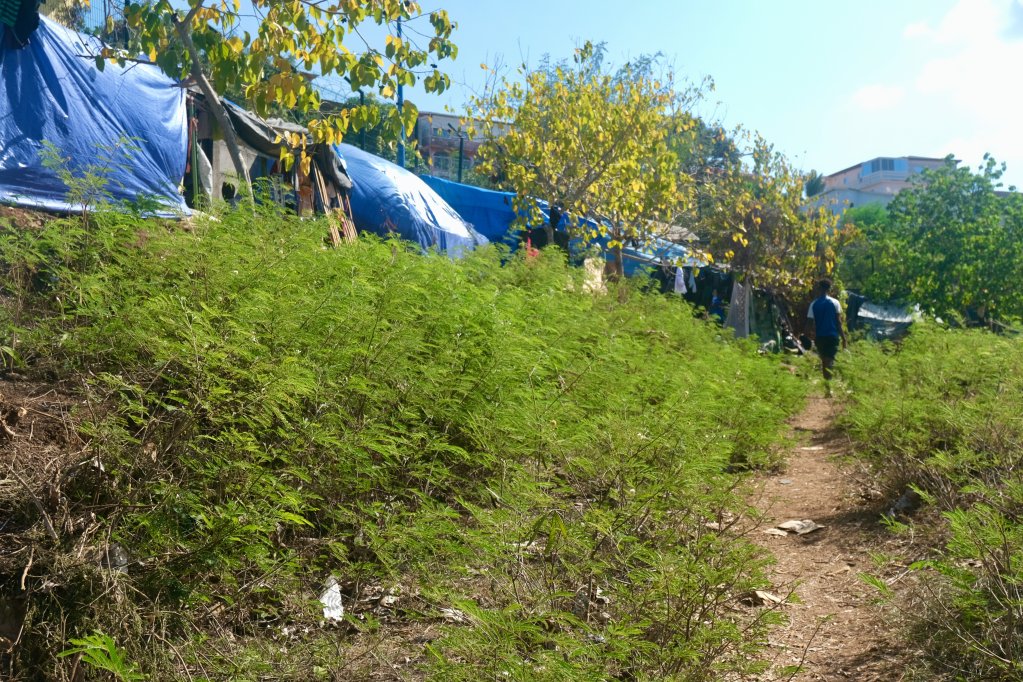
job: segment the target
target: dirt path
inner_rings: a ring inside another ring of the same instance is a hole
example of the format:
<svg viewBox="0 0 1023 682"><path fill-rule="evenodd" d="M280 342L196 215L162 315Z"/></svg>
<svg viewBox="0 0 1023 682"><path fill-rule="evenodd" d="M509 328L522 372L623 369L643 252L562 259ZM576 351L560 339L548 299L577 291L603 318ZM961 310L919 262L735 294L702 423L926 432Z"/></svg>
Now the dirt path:
<svg viewBox="0 0 1023 682"><path fill-rule="evenodd" d="M764 478L762 496L756 503L766 516L755 534L756 540L775 555L774 594L783 597L794 592L794 597L783 607L791 622L775 631L771 640L775 668L765 680L791 679L795 682L851 680L862 682L901 680L905 674L889 628L872 600L877 594L857 577L860 573L874 570L871 552L882 552L894 540L878 522L877 505L868 505L851 466L839 460L848 445L832 428L839 407L830 400L812 396L806 409L791 422L797 436L783 471ZM763 531L791 519L810 519L825 527L803 535L775 536ZM802 663L802 669L790 678L782 668Z"/></svg>

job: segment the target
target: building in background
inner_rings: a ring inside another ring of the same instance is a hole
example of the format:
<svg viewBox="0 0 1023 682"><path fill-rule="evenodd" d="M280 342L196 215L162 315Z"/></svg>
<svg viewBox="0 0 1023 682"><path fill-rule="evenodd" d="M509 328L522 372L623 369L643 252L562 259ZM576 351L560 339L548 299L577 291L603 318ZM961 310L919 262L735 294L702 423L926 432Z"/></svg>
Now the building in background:
<svg viewBox="0 0 1023 682"><path fill-rule="evenodd" d="M478 129L475 136L471 136L468 131L469 126L465 119L454 114L420 111L414 135L419 153L427 167L427 174L450 180L462 181L459 176L460 170L463 178L466 172L475 166L478 151L484 140ZM495 129L499 134L504 132L499 124Z"/></svg>
<svg viewBox="0 0 1023 682"><path fill-rule="evenodd" d="M824 190L812 198L815 206L827 206L838 214L848 208L875 203L886 205L902 190L912 186L915 177L925 170L941 168L947 162L944 158L908 156L904 157L878 157L852 166L824 177Z"/></svg>
<svg viewBox="0 0 1023 682"><path fill-rule="evenodd" d="M463 173L473 167L481 140L471 138L466 130L467 126L463 125L461 117L450 114L420 111L416 125L415 136L418 150L431 175L450 180L459 180L459 168L460 162Z"/></svg>

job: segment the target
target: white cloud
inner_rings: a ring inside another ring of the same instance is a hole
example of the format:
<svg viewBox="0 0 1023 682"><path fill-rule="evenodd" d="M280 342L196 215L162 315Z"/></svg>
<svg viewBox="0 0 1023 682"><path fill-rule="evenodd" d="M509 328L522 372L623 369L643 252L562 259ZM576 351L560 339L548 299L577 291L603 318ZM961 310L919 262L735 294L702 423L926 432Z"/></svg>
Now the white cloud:
<svg viewBox="0 0 1023 682"><path fill-rule="evenodd" d="M891 109L900 103L904 96L905 92L903 88L899 86L879 84L871 84L859 88L851 97L853 104L862 110L871 112Z"/></svg>
<svg viewBox="0 0 1023 682"><path fill-rule="evenodd" d="M940 130L937 124L935 132L943 137L938 148L927 152L942 154L951 151L971 166L978 164L984 152L991 152L998 160L1008 162L1010 176L1023 177L1023 91L1015 83L1019 69L1023 67L1023 41L1019 40L1022 7L1019 0L961 0L934 26L914 23L905 29L904 36L930 57L915 78L910 99L926 103L930 116L937 121L955 121L955 129Z"/></svg>
<svg viewBox="0 0 1023 682"><path fill-rule="evenodd" d="M929 37L933 35L933 31L925 22L917 22L909 25L904 29L903 36L908 39L912 39Z"/></svg>
<svg viewBox="0 0 1023 682"><path fill-rule="evenodd" d="M960 0L933 28L925 23L917 23L907 26L903 34L908 38L919 38L945 45L956 45L967 44L986 39L997 34L1006 27L1012 6L1016 4L1016 0Z"/></svg>

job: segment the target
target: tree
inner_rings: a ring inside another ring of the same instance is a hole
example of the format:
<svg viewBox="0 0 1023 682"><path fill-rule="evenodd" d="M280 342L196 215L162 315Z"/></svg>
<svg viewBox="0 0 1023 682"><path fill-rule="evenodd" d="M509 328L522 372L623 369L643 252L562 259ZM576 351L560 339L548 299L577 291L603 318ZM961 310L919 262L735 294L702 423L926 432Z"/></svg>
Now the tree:
<svg viewBox="0 0 1023 682"><path fill-rule="evenodd" d="M540 223L538 201L544 200L564 214L591 221L597 226L574 231L585 243L605 236L616 257L616 271L622 274L621 247L627 239L646 239L655 225L671 223L682 204L686 204L691 183L681 170L671 145L673 138L693 135L695 120L684 111L701 94L698 88L677 92L671 72L656 76L659 65L655 58L643 58L611 72L603 67L603 47L587 43L576 51L572 63L543 64L539 69L522 72L522 81L503 80L490 92L472 99L474 119L471 136L479 126L485 140L478 152L476 169L516 193L516 209L534 224Z"/></svg>
<svg viewBox="0 0 1023 682"><path fill-rule="evenodd" d="M717 176L710 206L704 207L696 230L707 244L715 260L728 263L740 281L751 280L793 306L808 295L815 279L830 274L834 266L839 235L835 231L836 217L827 208L808 207L802 194L807 177L794 169L788 161L760 136L754 136L750 153L752 165L733 167Z"/></svg>
<svg viewBox="0 0 1023 682"><path fill-rule="evenodd" d="M996 191L1005 168L988 155L976 173L966 167L959 168L951 155L942 168L923 172L915 188L901 191L888 206L888 222L883 231L872 235L863 254L873 259L877 272L867 283L866 295L882 299L907 299L936 314L976 318L985 322L1023 316L1023 296L1016 285L1023 273L1023 196L1013 192L1001 197Z"/></svg>
<svg viewBox="0 0 1023 682"><path fill-rule="evenodd" d="M106 49L96 60L101 69L104 58L128 61L131 55L142 53L172 76L195 81L222 131L238 175L247 178L234 131L217 94L231 88L241 88L248 106L265 116L275 107L314 113L307 124L312 142L337 143L350 127L356 130L377 123L370 106L320 113L320 95L310 82L312 75L345 77L353 87L375 88L383 99L392 99L399 84L412 85L431 56L440 59L456 56L458 50L449 39L454 26L443 9L428 15L433 34L426 49L388 33L383 52L365 43L357 51L349 48L350 39L362 40L358 28L367 20L382 25L420 16L419 4L408 0L249 0L244 14L240 0L188 0L187 8L177 8L168 0L152 2L128 2L125 7L125 19L133 34L128 50ZM395 136L403 127L409 131L416 121L416 108L406 101L403 111L391 110L384 124L387 131ZM308 170L304 135L290 134L283 161L297 160ZM432 64L423 84L428 91L442 92L450 80ZM243 28L255 20L255 36Z"/></svg>
<svg viewBox="0 0 1023 682"><path fill-rule="evenodd" d="M820 194L825 190L825 181L824 176L820 174L815 170L811 170L805 181L804 187L805 197L810 198Z"/></svg>
<svg viewBox="0 0 1023 682"><path fill-rule="evenodd" d="M898 256L899 250L894 244L891 238L889 213L881 203L873 203L847 209L841 216L840 227L845 243L839 256L837 275L848 289L875 300L903 300L908 294L904 281L894 276L895 272L891 265Z"/></svg>

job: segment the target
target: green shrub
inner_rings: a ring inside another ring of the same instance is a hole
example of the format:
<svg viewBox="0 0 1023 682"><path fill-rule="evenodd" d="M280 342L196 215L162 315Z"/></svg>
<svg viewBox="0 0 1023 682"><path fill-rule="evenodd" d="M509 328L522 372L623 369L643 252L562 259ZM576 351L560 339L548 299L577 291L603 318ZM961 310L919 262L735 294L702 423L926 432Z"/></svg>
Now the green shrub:
<svg viewBox="0 0 1023 682"><path fill-rule="evenodd" d="M915 487L930 506L940 512L945 543L934 558L915 564L922 572L928 607L917 624L917 634L929 644L936 666L959 679L1022 679L1023 670L1023 527L1020 523L1023 501L1023 427L1019 407L1023 398L1023 345L1018 338L1002 337L979 331L950 331L920 324L900 347L861 347L845 372L853 389L852 404L845 418L846 427L896 493L907 485Z"/></svg>
<svg viewBox="0 0 1023 682"><path fill-rule="evenodd" d="M229 213L182 228L122 215L96 214L90 227L55 221L36 233L6 233L0 248L11 272L46 272L46 287L27 287L25 277L6 282L33 314L32 326L19 319L19 353L36 372L75 378L86 388L80 429L106 473L97 484L71 496L73 514L95 514L98 522L79 546L110 539L128 550L131 563L117 581L117 608L101 598L109 579L40 595L31 627L42 632L59 611L67 615L71 635L98 630L112 635L153 679L172 679L187 667L216 680L352 675L355 644L386 636L361 601L370 587L397 589L405 620L439 624L440 634L419 664L433 678L602 679L612 675L665 679L716 679L730 671L754 670L775 613L740 607L741 596L766 584L764 554L733 531L711 532L705 524L746 514L738 470L768 463L784 418L801 404L804 384L746 345L726 342L676 299L625 289L605 297L583 293L582 274L552 254L528 261L488 247L459 262L370 238L334 251L323 246L324 225L268 211ZM346 649L330 629L320 628L316 594L328 575L338 576L349 613ZM55 669L44 650L24 651L20 669ZM307 633L286 645L296 656L279 656L283 631ZM59 258L29 258L69 239ZM443 608L459 608L466 622L443 622ZM141 639L155 627L163 640Z"/></svg>

